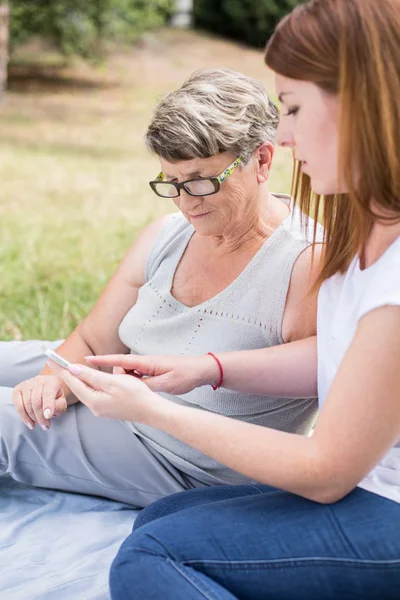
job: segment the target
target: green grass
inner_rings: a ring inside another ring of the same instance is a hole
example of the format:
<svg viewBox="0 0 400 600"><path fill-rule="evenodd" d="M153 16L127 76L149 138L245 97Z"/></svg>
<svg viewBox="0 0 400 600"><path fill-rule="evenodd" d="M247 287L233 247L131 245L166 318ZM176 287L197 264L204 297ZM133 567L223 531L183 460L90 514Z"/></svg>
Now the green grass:
<svg viewBox="0 0 400 600"><path fill-rule="evenodd" d="M147 153L142 141L154 105L160 95L179 86L190 73L198 68L216 66L233 68L263 81L268 90L273 94L273 78L264 65L261 52L192 32L163 30L148 35L130 52L114 53L103 67L96 70L84 64L48 70L45 57L33 53L32 58L47 66L30 73L13 68L7 100L0 109L0 339L58 338L66 336L90 310L96 298L125 252L140 230L153 219L172 210L174 206L152 194L147 182L158 172L158 160ZM270 186L271 191L288 192L290 186L291 158L278 149Z"/></svg>

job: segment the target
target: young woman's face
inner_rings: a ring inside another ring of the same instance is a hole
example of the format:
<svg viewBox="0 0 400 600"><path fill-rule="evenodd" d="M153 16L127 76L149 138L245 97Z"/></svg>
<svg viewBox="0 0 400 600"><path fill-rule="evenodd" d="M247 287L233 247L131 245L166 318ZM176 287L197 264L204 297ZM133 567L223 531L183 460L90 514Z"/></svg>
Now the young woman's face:
<svg viewBox="0 0 400 600"><path fill-rule="evenodd" d="M276 90L282 105L279 125L276 140L279 145L292 148L296 159L302 162L302 171L310 176L312 188L317 194L332 194L346 191L339 186L338 165L338 97L325 92L319 87L312 83L292 79L276 74Z"/></svg>

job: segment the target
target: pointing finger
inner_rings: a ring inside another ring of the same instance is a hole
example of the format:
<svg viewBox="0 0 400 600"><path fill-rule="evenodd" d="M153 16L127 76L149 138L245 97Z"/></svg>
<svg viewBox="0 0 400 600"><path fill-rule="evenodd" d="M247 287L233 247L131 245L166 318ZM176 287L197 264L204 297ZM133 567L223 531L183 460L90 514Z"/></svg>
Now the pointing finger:
<svg viewBox="0 0 400 600"><path fill-rule="evenodd" d="M74 380L79 380L93 389L98 390L106 391L109 387L113 379L113 375L99 371L95 369L81 365L73 364L67 369L63 369L64 372L59 374L61 375L68 386Z"/></svg>
<svg viewBox="0 0 400 600"><path fill-rule="evenodd" d="M134 371L139 372L140 375L150 375L154 374L154 366L149 359L149 357L140 356L133 354L124 355L113 355L91 356L84 357L90 366L111 367L121 367L127 372Z"/></svg>

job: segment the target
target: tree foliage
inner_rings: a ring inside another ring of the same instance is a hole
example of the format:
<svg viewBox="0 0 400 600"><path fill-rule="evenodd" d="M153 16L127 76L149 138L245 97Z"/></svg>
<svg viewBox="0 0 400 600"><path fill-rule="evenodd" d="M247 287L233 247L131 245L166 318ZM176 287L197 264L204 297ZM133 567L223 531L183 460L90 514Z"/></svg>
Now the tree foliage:
<svg viewBox="0 0 400 600"><path fill-rule="evenodd" d="M163 25L172 12L174 0L11 0L10 38L12 47L24 42L31 36L36 35L49 39L65 54L78 54L86 57L97 54L102 43L107 40L132 41L144 30Z"/></svg>
<svg viewBox="0 0 400 600"><path fill-rule="evenodd" d="M263 47L280 19L297 5L303 3L305 0L194 0L194 15L196 25L222 35L236 39L240 39L252 45Z"/></svg>

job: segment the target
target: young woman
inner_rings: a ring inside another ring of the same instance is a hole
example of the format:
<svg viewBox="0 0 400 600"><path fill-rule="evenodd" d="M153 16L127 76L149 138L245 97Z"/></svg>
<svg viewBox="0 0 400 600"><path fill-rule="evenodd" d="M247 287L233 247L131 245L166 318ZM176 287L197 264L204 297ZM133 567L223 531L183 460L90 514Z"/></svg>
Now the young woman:
<svg viewBox="0 0 400 600"><path fill-rule="evenodd" d="M267 47L266 62L276 73L277 91L283 105L277 142L292 148L298 165L294 188L301 207L316 212L323 196L326 245L318 302L317 339L290 343L277 348L194 358L148 357L111 357L93 359L91 364L117 364L114 376L76 365L60 374L73 392L99 416L139 421L159 428L236 470L266 484L193 490L156 503L142 513L131 536L123 544L111 570L112 599L276 599L399 598L400 580L400 148L398 137L400 129L400 8L398 0L311 0L296 9L281 22ZM181 394L206 383L255 394L277 394L288 397L319 394L320 415L312 438L271 430L192 408L175 405L151 391L173 389ZM123 372L121 368L148 374L147 385Z"/></svg>

